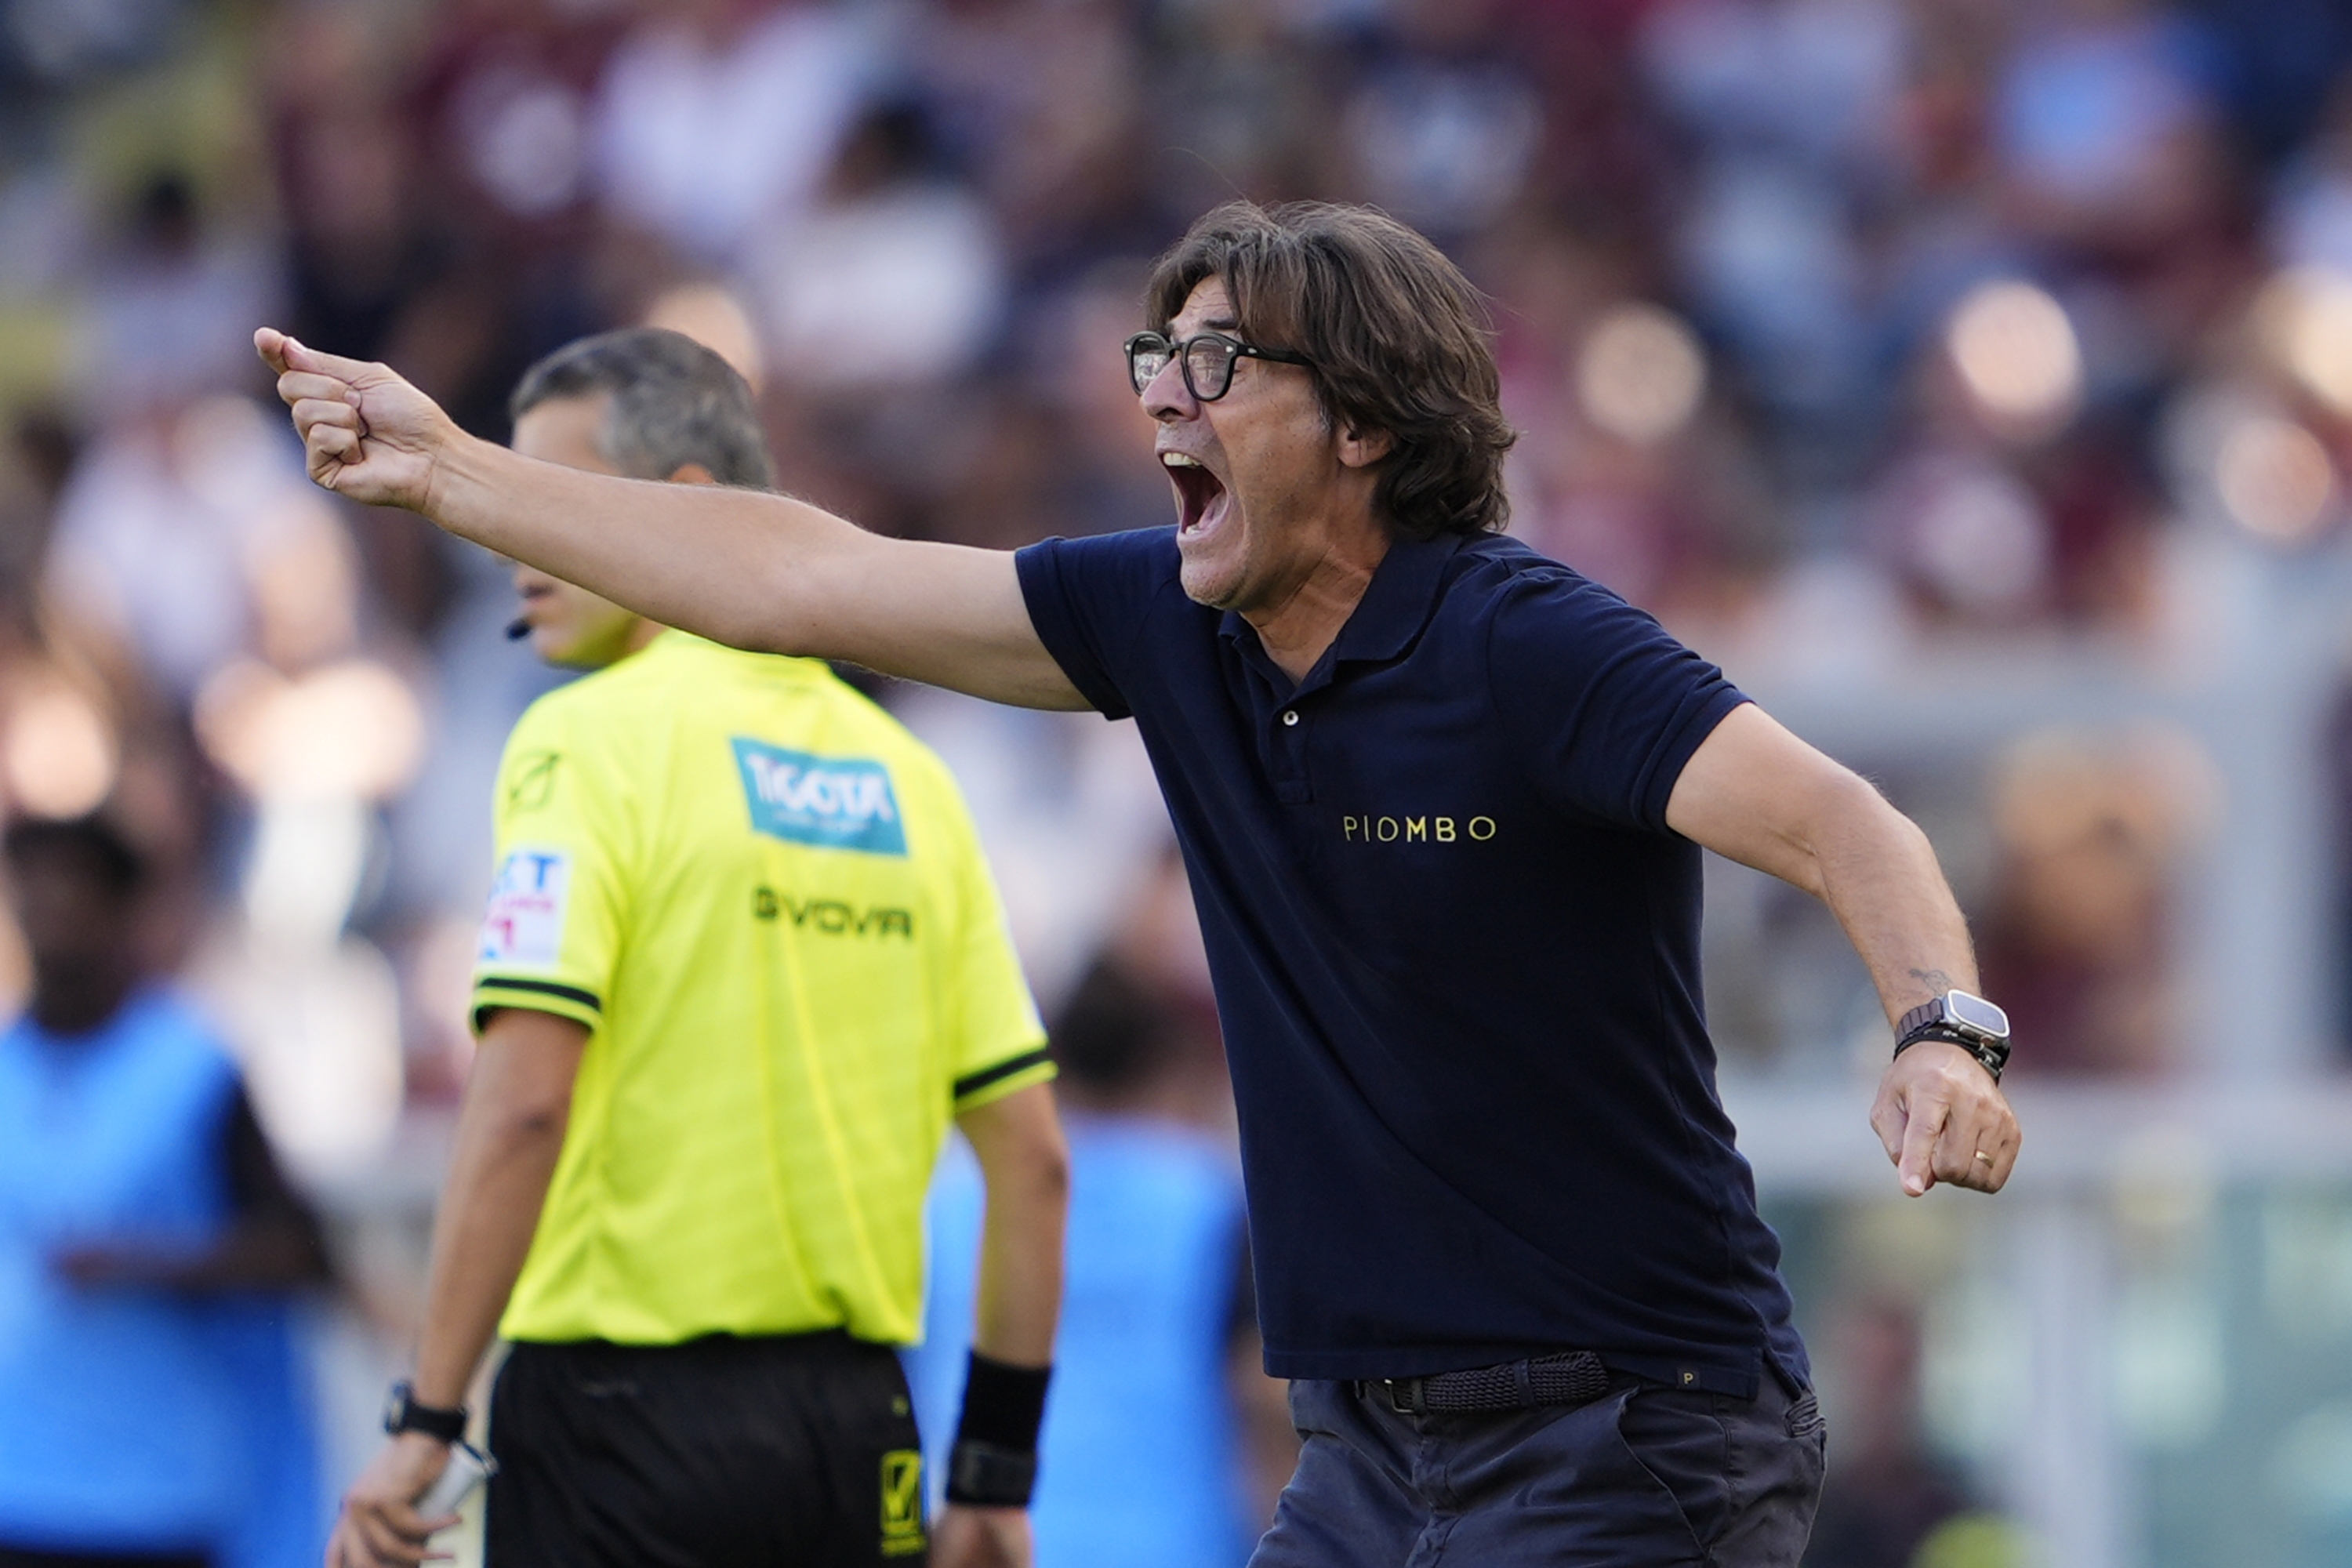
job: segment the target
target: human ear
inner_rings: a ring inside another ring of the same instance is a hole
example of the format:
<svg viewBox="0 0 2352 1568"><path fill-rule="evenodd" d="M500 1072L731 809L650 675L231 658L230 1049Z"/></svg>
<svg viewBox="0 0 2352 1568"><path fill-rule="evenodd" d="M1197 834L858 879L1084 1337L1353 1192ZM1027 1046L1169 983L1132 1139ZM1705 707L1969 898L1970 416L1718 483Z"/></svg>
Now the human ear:
<svg viewBox="0 0 2352 1568"><path fill-rule="evenodd" d="M1365 431L1356 426L1348 426L1341 433L1337 454L1343 467L1362 468L1376 464L1389 455L1394 445L1392 433L1383 430Z"/></svg>

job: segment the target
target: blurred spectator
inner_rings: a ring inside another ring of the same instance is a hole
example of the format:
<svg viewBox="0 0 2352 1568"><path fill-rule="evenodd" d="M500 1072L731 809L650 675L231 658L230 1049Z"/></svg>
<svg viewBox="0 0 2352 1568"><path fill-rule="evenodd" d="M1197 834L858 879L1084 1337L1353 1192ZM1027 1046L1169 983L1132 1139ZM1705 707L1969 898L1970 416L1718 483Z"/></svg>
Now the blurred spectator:
<svg viewBox="0 0 2352 1568"><path fill-rule="evenodd" d="M1943 1521L1961 1512L1969 1500L1958 1480L1925 1451L1920 1414L1921 1332L1916 1310L1907 1300L1867 1296L1845 1303L1824 1351L1851 1395L1835 1420L1839 1457L1826 1481L1803 1568L1916 1568L1918 1548Z"/></svg>
<svg viewBox="0 0 2352 1568"><path fill-rule="evenodd" d="M2030 18L2005 72L1994 104L1996 142L2025 218L2054 238L2107 253L2169 237L2214 191L2211 136L2216 127L2212 90L2218 62L2210 37L2188 18L2139 0L2068 0Z"/></svg>
<svg viewBox="0 0 2352 1568"><path fill-rule="evenodd" d="M279 1173L226 1052L184 1001L151 981L142 941L142 862L114 829L88 818L16 823L4 840L12 900L31 958L33 990L26 1015L0 1037L0 1563L28 1553L74 1553L76 1561L294 1568L318 1560L323 1522L304 1371L297 1358L293 1290L327 1278L318 1224Z"/></svg>
<svg viewBox="0 0 2352 1568"><path fill-rule="evenodd" d="M282 430L247 400L223 395L123 411L84 449L58 502L47 575L51 592L69 613L118 638L134 652L148 679L180 704L188 703L207 676L237 654L256 648L275 563L336 548L341 530L324 498L308 484ZM301 617L333 608L298 597L287 609Z"/></svg>
<svg viewBox="0 0 2352 1568"><path fill-rule="evenodd" d="M2283 265L2326 268L2339 274L2352 274L2352 72L2338 79L2327 111L2311 140L2284 165L2273 193L2269 218L2269 243L2273 258Z"/></svg>
<svg viewBox="0 0 2352 1568"><path fill-rule="evenodd" d="M910 102L875 105L854 122L823 185L804 211L779 214L761 225L749 260L779 369L807 394L850 393L939 384L961 373L997 330L1003 301L1003 267L992 217L976 195L950 176L925 113Z"/></svg>
<svg viewBox="0 0 2352 1568"><path fill-rule="evenodd" d="M878 9L817 0L680 0L673 4L640 4L640 25L619 47L604 76L593 114L591 155L603 198L615 214L656 235L689 261L720 265L737 260L763 226L796 221L814 196L846 131L863 106L882 63Z"/></svg>
<svg viewBox="0 0 2352 1568"><path fill-rule="evenodd" d="M1240 1563L1271 1518L1271 1500L1246 1467L1242 1425L1268 1380L1257 1365L1238 1169L1231 1150L1193 1125L1177 1026L1161 999L1113 963L1097 963L1066 1004L1052 1034L1073 1169L1065 1302L1033 1510L1039 1568L1202 1568ZM965 1342L982 1198L975 1163L967 1155L942 1163L932 1205L932 1273L924 1344L908 1355L926 1444L943 1460ZM1296 1449L1275 1457L1286 1479Z"/></svg>
<svg viewBox="0 0 2352 1568"><path fill-rule="evenodd" d="M119 239L89 281L87 325L72 360L77 376L94 378L102 365L106 416L122 413L119 402L128 392L134 411L184 403L202 393L242 382L249 374L250 342L246 321L274 311L278 298L277 258L255 233L210 222L185 176L163 171L145 179L129 204ZM101 395L99 384L82 387L85 398Z"/></svg>
<svg viewBox="0 0 2352 1568"><path fill-rule="evenodd" d="M1507 211L1521 195L1543 139L1545 110L1523 57L1506 31L1501 0L1402 0L1391 7L1354 92L1341 110L1340 133L1332 147L1353 160L1339 189L1357 194L1444 243L1475 231Z"/></svg>
<svg viewBox="0 0 2352 1568"><path fill-rule="evenodd" d="M2020 1041L2032 1044L2017 1055L2024 1071L2146 1073L2173 1066L2179 1047L2169 915L2180 855L2204 812L2210 766L2190 742L2158 731L2114 737L2053 731L2020 740L2001 757L1991 780L1991 815L1998 846L1995 880L1979 927L1980 961L1987 992L2000 995Z"/></svg>

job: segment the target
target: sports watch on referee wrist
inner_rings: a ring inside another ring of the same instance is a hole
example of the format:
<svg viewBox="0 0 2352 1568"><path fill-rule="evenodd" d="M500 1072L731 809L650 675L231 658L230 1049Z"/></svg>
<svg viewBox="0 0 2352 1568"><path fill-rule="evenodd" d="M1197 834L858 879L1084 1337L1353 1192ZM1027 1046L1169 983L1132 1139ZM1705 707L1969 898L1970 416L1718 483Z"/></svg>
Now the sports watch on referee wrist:
<svg viewBox="0 0 2352 1568"><path fill-rule="evenodd" d="M1922 1040L1936 1039L1958 1046L1977 1059L1998 1083L2011 1051L2009 1019L2003 1010L1986 999L1954 988L1907 1012L1897 1023L1895 1056Z"/></svg>
<svg viewBox="0 0 2352 1568"><path fill-rule="evenodd" d="M464 1406L438 1407L421 1404L415 1399L411 1384L404 1379L393 1384L383 1418L383 1430L394 1436L414 1430L446 1443L456 1443L463 1437L469 1415Z"/></svg>

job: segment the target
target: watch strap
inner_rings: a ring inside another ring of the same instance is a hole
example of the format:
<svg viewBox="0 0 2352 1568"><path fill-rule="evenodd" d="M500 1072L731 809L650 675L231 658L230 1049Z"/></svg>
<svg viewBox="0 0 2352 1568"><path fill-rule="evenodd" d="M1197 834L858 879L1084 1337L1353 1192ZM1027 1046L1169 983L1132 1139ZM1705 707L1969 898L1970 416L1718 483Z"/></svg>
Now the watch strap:
<svg viewBox="0 0 2352 1568"><path fill-rule="evenodd" d="M447 1444L463 1439L469 1414L464 1406L440 1407L422 1404L415 1398L411 1384L404 1380L394 1384L383 1418L384 1431L394 1436L414 1430Z"/></svg>
<svg viewBox="0 0 2352 1568"><path fill-rule="evenodd" d="M1927 1026L1942 1024L1948 1015L1948 1004L1940 994L1906 1012L1896 1023L1895 1031L1898 1039L1897 1052L1913 1038L1914 1033Z"/></svg>

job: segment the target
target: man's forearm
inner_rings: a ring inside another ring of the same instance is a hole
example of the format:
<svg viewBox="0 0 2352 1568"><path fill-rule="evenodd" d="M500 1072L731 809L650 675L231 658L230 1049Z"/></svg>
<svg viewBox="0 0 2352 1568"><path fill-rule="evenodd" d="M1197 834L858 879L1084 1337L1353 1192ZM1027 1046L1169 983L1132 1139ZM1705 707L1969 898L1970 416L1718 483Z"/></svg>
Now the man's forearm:
<svg viewBox="0 0 2352 1568"><path fill-rule="evenodd" d="M1034 1367L1050 1363L1062 1290L1063 1250L1069 1181L1068 1154L1053 1112L1050 1089L1041 1083L961 1118L963 1129L982 1165L986 1193L975 1305L974 1348L982 1355L1009 1364Z"/></svg>
<svg viewBox="0 0 2352 1568"><path fill-rule="evenodd" d="M713 486L674 485L596 475L530 458L472 437L455 436L437 457L424 513L443 529L599 594L657 621L734 646L764 651L833 654L799 606L820 600L828 548L855 528L818 508L783 497Z"/></svg>
<svg viewBox="0 0 2352 1568"><path fill-rule="evenodd" d="M1806 745L1751 704L1730 711L1687 761L1667 804L1667 825L1694 841L1823 899L1869 970L1890 1025L1916 1005L1952 988L1977 990L1977 972L1964 921L1926 836L1864 780ZM1972 1054L1950 1044L1930 1043L1895 1057L1882 1075L1870 1121L1914 1196L1941 1181L1996 1192L2006 1181L2021 1143L2015 1120L1994 1079Z"/></svg>
<svg viewBox="0 0 2352 1568"><path fill-rule="evenodd" d="M463 1134L436 1221L424 1330L420 1335L414 1389L419 1401L435 1405L458 1405L501 1317L530 1247L562 1143L561 1125L551 1134L515 1135L511 1131L480 1139L476 1147L467 1148Z"/></svg>
<svg viewBox="0 0 2352 1568"><path fill-rule="evenodd" d="M1779 878L1822 899L1831 908L1867 967L1891 1023L1914 1005L1955 986L1974 990L1977 976L1966 926L1927 838L1864 779L1810 747L1750 703L1729 712L1688 760L1668 802L1667 821L1675 831L1732 859Z"/></svg>
<svg viewBox="0 0 2352 1568"><path fill-rule="evenodd" d="M992 1188L987 1200L977 1287L974 1348L992 1359L1017 1365L1036 1366L1051 1363L1062 1289L1063 1208L1041 1191L1000 1196Z"/></svg>
<svg viewBox="0 0 2352 1568"><path fill-rule="evenodd" d="M1864 785L1868 795L1819 834L1820 893L1867 967L1890 1024L1915 1006L1954 988L1975 992L1979 983L1966 923L1925 833Z"/></svg>
<svg viewBox="0 0 2352 1568"><path fill-rule="evenodd" d="M529 1250L564 1140L571 1088L587 1031L569 1019L509 1009L495 1016L479 1050L460 1114L450 1166L435 1224L425 1318L414 1381L415 1397L429 1405L458 1405L495 1331Z"/></svg>

